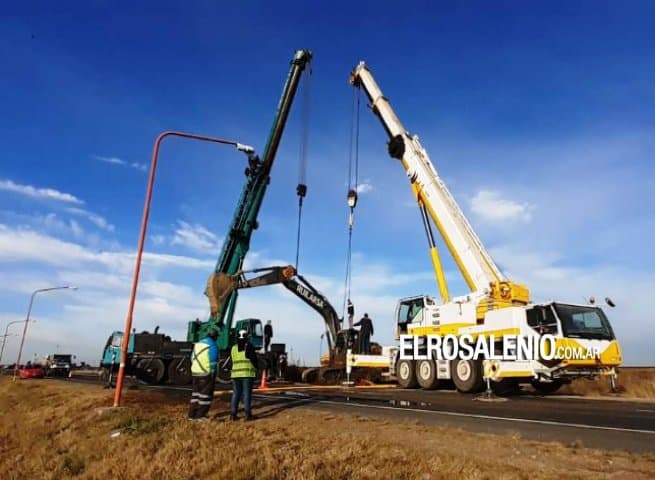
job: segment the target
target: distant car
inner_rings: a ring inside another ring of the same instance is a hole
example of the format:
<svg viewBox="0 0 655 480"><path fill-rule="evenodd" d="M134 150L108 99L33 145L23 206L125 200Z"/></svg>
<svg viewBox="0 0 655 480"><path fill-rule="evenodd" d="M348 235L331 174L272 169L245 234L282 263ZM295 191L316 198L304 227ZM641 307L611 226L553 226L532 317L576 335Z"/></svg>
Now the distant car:
<svg viewBox="0 0 655 480"><path fill-rule="evenodd" d="M39 366L30 366L32 367L27 367L20 369L19 374L20 379L39 378L44 378L45 372L43 368Z"/></svg>

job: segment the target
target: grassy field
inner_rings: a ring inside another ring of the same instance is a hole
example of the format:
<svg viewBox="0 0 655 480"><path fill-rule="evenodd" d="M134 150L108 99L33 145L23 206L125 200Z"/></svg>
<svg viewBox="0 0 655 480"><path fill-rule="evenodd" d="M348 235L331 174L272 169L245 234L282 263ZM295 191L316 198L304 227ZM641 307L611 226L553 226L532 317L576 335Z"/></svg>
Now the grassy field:
<svg viewBox="0 0 655 480"><path fill-rule="evenodd" d="M455 478L473 479L494 478L651 478L655 468L655 455L640 455L587 449L578 444L566 445L525 441L517 436L498 436L467 433L457 429L427 427L414 423L371 420L363 417L328 414L301 408L282 410L264 406L255 413L263 417L251 423L231 423L224 419L227 403L215 400L211 413L220 417L203 425L185 420L186 404L183 399L171 399L158 392L127 391L124 409L98 414L98 408L111 405L111 392L92 385L36 380L12 382L0 377L0 478L4 480L77 478L98 479L264 479L283 478L312 479L410 479Z"/></svg>
<svg viewBox="0 0 655 480"><path fill-rule="evenodd" d="M609 378L605 377L594 380L576 380L569 385L564 386L559 393L595 397L608 396L608 395L628 398L651 399L655 399L655 368L630 368L626 369L620 369L618 379L619 395L611 394L611 391Z"/></svg>

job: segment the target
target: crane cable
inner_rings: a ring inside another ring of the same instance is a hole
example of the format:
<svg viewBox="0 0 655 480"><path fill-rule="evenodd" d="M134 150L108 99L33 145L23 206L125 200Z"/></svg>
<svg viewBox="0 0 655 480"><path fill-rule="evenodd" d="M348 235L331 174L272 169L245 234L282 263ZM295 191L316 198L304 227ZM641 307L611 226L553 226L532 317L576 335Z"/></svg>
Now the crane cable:
<svg viewBox="0 0 655 480"><path fill-rule="evenodd" d="M352 236L354 220L354 212L357 202L359 159L360 90L358 87L353 93L352 112L350 135L349 161L348 172L348 185L347 202L349 207L348 230L348 241L346 265L346 271L343 306L343 314L345 319L347 304L350 299L352 280Z"/></svg>
<svg viewBox="0 0 655 480"><path fill-rule="evenodd" d="M299 176L296 191L298 198L298 210L297 225L296 246L295 269L298 270L301 233L301 224L303 200L307 193L306 177L307 169L307 152L309 132L310 105L311 93L311 66L304 78L301 123L301 132L299 150Z"/></svg>

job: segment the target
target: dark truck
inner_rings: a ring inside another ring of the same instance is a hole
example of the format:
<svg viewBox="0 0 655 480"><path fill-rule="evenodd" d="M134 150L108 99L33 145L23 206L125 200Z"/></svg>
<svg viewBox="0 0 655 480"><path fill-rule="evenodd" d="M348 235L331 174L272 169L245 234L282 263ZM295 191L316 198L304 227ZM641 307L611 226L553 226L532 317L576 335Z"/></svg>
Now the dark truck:
<svg viewBox="0 0 655 480"><path fill-rule="evenodd" d="M202 328L206 326L204 322L194 321L188 323L187 341L172 340L170 336L158 332L158 326L153 334L147 331L139 333L132 333L129 338L125 368L125 374L133 376L149 384L162 384L185 385L191 383L191 354L194 342L200 340L204 335ZM109 383L116 375L119 369L123 332L115 331L109 337L103 350L101 361L102 376L103 380ZM229 346L233 344L238 330L245 329L248 333L248 338L256 349L261 349L263 340L261 320L257 319L245 319L235 322L235 328L230 329ZM219 368L219 381L229 381L229 365L223 365L225 360L229 355L229 348L220 350L221 362L223 368Z"/></svg>
<svg viewBox="0 0 655 480"><path fill-rule="evenodd" d="M68 354L52 354L47 357L45 364L45 375L48 377L68 377L72 368L74 355Z"/></svg>

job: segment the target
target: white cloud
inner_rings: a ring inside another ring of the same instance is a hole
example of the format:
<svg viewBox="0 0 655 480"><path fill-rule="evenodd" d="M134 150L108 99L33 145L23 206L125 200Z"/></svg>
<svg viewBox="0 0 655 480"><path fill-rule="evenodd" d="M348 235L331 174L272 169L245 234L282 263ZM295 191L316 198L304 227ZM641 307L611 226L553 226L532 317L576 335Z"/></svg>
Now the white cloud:
<svg viewBox="0 0 655 480"><path fill-rule="evenodd" d="M209 252L213 253L220 248L220 240L218 237L203 226L198 224L191 225L183 221L178 220L178 225L171 240L171 245L179 245L200 252Z"/></svg>
<svg viewBox="0 0 655 480"><path fill-rule="evenodd" d="M357 193L362 194L368 193L369 192L373 190L373 186L370 182L370 180L366 180L366 181L357 185L357 190L356 188Z"/></svg>
<svg viewBox="0 0 655 480"><path fill-rule="evenodd" d="M59 266L81 265L87 263L92 263L104 265L114 271L131 271L134 265L135 254L122 251L94 251L75 243L66 241L25 228L14 228L0 224L0 261L16 263L21 262L38 262L46 265ZM193 257L145 252L143 256L143 262L154 267L177 267L191 269L208 269L213 267L214 262Z"/></svg>
<svg viewBox="0 0 655 480"><path fill-rule="evenodd" d="M163 235L157 234L159 235L153 235L149 238L153 244L158 246L163 245L166 241L166 237Z"/></svg>
<svg viewBox="0 0 655 480"><path fill-rule="evenodd" d="M529 221L531 218L531 212L532 206L526 203L521 204L514 201L503 198L500 192L488 190L480 190L471 200L471 209L475 214L484 219L489 221L508 220L514 220Z"/></svg>
<svg viewBox="0 0 655 480"><path fill-rule="evenodd" d="M80 238L84 235L84 231L75 220L71 219L69 222L70 227L73 234L76 238Z"/></svg>
<svg viewBox="0 0 655 480"><path fill-rule="evenodd" d="M99 228L111 232L115 231L115 227L110 223L103 217L99 215L84 209L76 207L70 207L65 210L70 213L84 217Z"/></svg>
<svg viewBox="0 0 655 480"><path fill-rule="evenodd" d="M142 163L134 162L128 162L118 157L112 156L107 156L93 155L93 159L94 158L102 162L114 165L126 166L140 171L147 171L147 165Z"/></svg>
<svg viewBox="0 0 655 480"><path fill-rule="evenodd" d="M101 156L96 155L93 157L100 161L111 164L120 165L126 165L125 161L117 157L113 157Z"/></svg>
<svg viewBox="0 0 655 480"><path fill-rule="evenodd" d="M39 199L52 200L76 204L83 204L84 202L73 195L50 188L39 188L29 185L18 184L10 180L0 180L0 190L4 190Z"/></svg>

